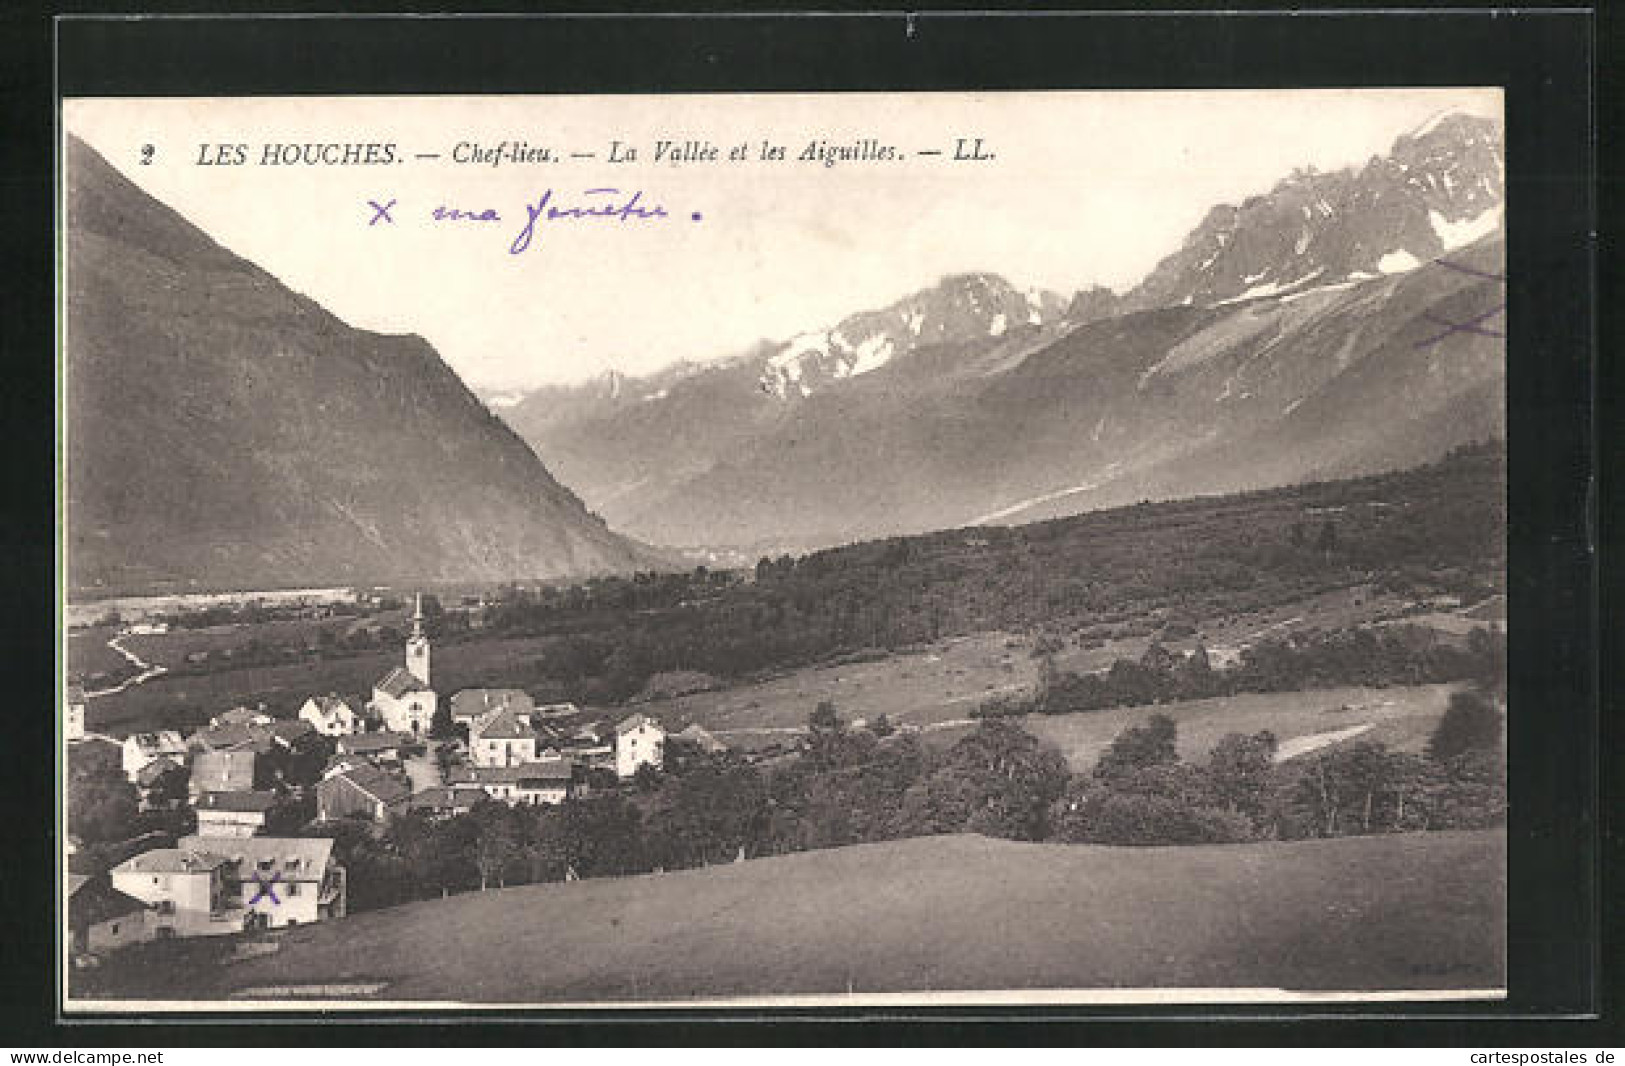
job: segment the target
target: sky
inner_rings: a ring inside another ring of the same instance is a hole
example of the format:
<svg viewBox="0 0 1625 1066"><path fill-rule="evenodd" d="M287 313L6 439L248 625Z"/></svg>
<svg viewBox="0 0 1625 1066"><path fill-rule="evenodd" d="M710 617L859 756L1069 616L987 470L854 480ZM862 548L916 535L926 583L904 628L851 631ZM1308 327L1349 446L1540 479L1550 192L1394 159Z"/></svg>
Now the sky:
<svg viewBox="0 0 1625 1066"><path fill-rule="evenodd" d="M715 360L878 308L952 273L984 271L1068 295L1093 283L1126 290L1176 247L1212 206L1265 192L1297 166L1333 171L1387 152L1395 138L1447 110L1500 117L1499 89L1350 90L340 98L78 99L63 101L63 124L135 183L238 253L358 328L424 336L469 385L488 393L579 381L611 369L641 375L679 360ZM396 163L381 165L264 165L266 145L393 143ZM511 251L539 199L558 207L623 205L636 192L636 206L663 216L540 219L522 253ZM864 140L896 149L896 158L824 165L795 158L813 141L850 146ZM472 150L519 142L551 149L558 161L457 161ZM654 160L658 140L715 146L716 162ZM220 145L242 145L243 165L219 165ZM980 137L982 159L952 159L961 137L967 149ZM637 150L635 161L610 162L613 141ZM496 216L489 219L435 218L436 208ZM763 141L786 149L783 161L759 159ZM729 150L743 144L748 158L730 163Z"/></svg>

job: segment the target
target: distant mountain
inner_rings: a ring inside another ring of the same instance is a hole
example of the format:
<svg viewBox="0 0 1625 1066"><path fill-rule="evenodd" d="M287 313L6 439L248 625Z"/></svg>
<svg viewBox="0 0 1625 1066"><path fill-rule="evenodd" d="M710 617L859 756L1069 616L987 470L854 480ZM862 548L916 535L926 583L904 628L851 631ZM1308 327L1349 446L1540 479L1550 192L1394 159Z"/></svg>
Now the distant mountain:
<svg viewBox="0 0 1625 1066"><path fill-rule="evenodd" d="M1387 156L1373 157L1364 167L1327 174L1308 168L1293 172L1268 193L1213 208L1177 251L1160 262L1145 280L1122 299L1119 312L1189 304L1207 306L1224 300L1280 293L1299 287L1402 272L1497 230L1504 193L1500 127L1490 120L1452 112L1398 138Z"/></svg>
<svg viewBox="0 0 1625 1066"><path fill-rule="evenodd" d="M1400 137L1389 154L1335 175L1301 171L1241 205L1216 207L1175 252L1125 295L1095 286L1064 301L985 275L959 275L878 311L710 365L687 365L657 376L535 394L504 413L561 475L620 528L658 543L683 546L812 545L980 522L1013 522L1145 499L1235 490L1384 470L1430 461L1457 444L1504 433L1504 340L1447 325L1472 321L1494 333L1504 295L1500 130L1487 120L1452 113Z"/></svg>
<svg viewBox="0 0 1625 1066"><path fill-rule="evenodd" d="M472 395L423 339L356 330L236 255L132 184L84 143L70 137L67 154L66 428L68 567L71 591L143 591L588 574L652 565L662 557L612 532L551 476L528 446Z"/></svg>
<svg viewBox="0 0 1625 1066"><path fill-rule="evenodd" d="M881 310L853 314L831 329L797 335L769 357L760 381L765 391L780 398L805 397L829 384L869 373L926 349L954 346L976 354L1001 347L1000 340L1008 335L1027 337L1057 323L1063 309L1061 297L1035 289L1019 291L1003 278L988 274L966 274L947 277L931 288L917 292Z"/></svg>

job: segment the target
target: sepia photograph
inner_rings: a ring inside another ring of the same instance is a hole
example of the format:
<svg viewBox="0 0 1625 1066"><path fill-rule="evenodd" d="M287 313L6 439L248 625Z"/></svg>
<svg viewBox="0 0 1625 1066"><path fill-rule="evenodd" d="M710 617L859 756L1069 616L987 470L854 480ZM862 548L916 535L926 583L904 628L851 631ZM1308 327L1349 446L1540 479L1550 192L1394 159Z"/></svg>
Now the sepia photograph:
<svg viewBox="0 0 1625 1066"><path fill-rule="evenodd" d="M1508 637L1507 301L1503 90L1459 88L63 98L59 133L59 861L61 1007L68 1015L307 1010L1503 1001L1507 984Z"/></svg>

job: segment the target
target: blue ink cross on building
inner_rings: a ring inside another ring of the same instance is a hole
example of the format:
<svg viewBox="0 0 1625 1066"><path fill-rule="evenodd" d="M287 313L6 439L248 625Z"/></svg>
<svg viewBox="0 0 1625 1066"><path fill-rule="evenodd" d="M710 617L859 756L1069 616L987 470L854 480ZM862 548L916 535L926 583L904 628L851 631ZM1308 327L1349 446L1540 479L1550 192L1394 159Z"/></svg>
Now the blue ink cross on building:
<svg viewBox="0 0 1625 1066"><path fill-rule="evenodd" d="M280 882L281 878L280 870L273 874L269 880L263 880L257 870L252 876L257 887L253 898L249 900L250 907L268 895L273 905L280 905L280 900L275 893L274 886Z"/></svg>

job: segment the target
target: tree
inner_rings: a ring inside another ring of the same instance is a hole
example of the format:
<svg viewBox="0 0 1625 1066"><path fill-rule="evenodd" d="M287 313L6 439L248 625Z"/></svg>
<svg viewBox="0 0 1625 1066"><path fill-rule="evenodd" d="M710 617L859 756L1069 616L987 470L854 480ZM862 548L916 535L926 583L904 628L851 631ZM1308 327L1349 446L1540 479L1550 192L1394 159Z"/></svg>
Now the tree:
<svg viewBox="0 0 1625 1066"><path fill-rule="evenodd" d="M431 739L438 740L448 740L456 735L455 724L452 717L450 700L437 701L436 708L432 716L428 734Z"/></svg>
<svg viewBox="0 0 1625 1066"><path fill-rule="evenodd" d="M480 877L480 891L485 891L493 877L500 886L505 886L505 873L509 864L520 852L521 840L512 823L511 812L505 805L483 802L472 813L476 818L478 829L475 850L475 861Z"/></svg>
<svg viewBox="0 0 1625 1066"><path fill-rule="evenodd" d="M1326 553L1334 550L1337 546L1337 531L1334 522L1328 518L1323 524L1317 537L1316 546L1319 551Z"/></svg>
<svg viewBox="0 0 1625 1066"><path fill-rule="evenodd" d="M1096 778L1109 781L1149 766L1177 761L1177 723L1165 714L1152 714L1144 726L1130 727L1119 734L1097 762L1094 772Z"/></svg>
<svg viewBox="0 0 1625 1066"><path fill-rule="evenodd" d="M86 844L128 839L130 828L137 815L138 791L120 772L89 774L72 778L69 783L68 808L68 830Z"/></svg>
<svg viewBox="0 0 1625 1066"><path fill-rule="evenodd" d="M1445 762L1472 749L1492 749L1500 744L1502 729L1502 714L1492 702L1476 692L1462 691L1451 694L1446 712L1427 743L1426 754L1436 761Z"/></svg>
<svg viewBox="0 0 1625 1066"><path fill-rule="evenodd" d="M1266 730L1252 735L1230 734L1222 738L1211 751L1204 769L1207 787L1215 804L1223 809L1244 815L1256 825L1263 823L1268 804L1273 772L1273 759L1278 745L1274 734Z"/></svg>
<svg viewBox="0 0 1625 1066"><path fill-rule="evenodd" d="M1025 732L1006 719L984 719L976 729L950 749L939 768L905 795L903 817L906 827L914 832L931 833L967 831L1014 839L1041 840L1048 836L1050 807L1064 792L1070 776L1060 749Z"/></svg>

